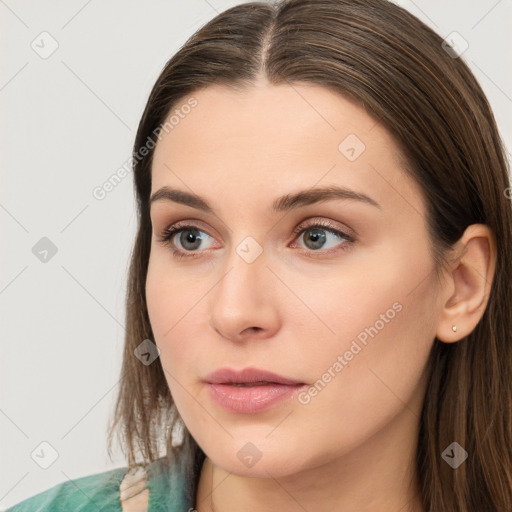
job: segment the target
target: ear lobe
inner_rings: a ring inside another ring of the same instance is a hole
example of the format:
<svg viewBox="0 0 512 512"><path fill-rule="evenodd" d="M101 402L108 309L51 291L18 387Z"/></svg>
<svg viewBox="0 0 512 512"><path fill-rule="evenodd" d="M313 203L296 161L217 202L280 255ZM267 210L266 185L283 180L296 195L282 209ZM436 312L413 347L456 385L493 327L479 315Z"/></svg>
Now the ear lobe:
<svg viewBox="0 0 512 512"><path fill-rule="evenodd" d="M488 226L481 224L475 224L468 227L457 244L460 248L452 266L452 271L447 277L443 286L444 291L451 294L442 307L437 327L436 336L440 341L447 343L457 342L471 333L479 322L483 315L487 306L495 271L496 259L496 246L494 237ZM455 325L457 330L452 330Z"/></svg>

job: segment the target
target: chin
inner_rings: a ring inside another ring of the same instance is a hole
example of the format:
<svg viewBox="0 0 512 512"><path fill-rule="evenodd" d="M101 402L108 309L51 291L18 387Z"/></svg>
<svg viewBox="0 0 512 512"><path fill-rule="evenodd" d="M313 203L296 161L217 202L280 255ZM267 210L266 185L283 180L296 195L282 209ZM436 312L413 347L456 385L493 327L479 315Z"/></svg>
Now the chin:
<svg viewBox="0 0 512 512"><path fill-rule="evenodd" d="M240 476L255 478L278 478L294 474L308 467L306 456L303 451L297 449L297 444L291 439L285 446L282 442L277 444L262 436L243 436L231 438L224 444L217 443L213 445L207 444L203 450L214 464L227 472Z"/></svg>

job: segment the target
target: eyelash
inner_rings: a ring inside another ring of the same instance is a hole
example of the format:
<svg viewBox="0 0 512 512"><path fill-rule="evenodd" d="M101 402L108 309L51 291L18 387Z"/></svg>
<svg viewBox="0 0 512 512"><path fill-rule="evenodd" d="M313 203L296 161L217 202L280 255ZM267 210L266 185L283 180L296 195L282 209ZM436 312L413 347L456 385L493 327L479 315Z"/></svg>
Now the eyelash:
<svg viewBox="0 0 512 512"><path fill-rule="evenodd" d="M318 221L308 225L301 224L292 231L296 238L303 232L309 229L316 228L322 228L330 232L340 238L345 239L342 248L333 248L322 251L314 251L300 248L309 253L320 253L325 256L335 252L347 250L351 244L356 240L353 237L337 229L328 221ZM177 223L164 230L161 236L157 241L161 244L165 246L171 245L172 237L181 231L192 230L206 232L193 224ZM185 251L172 247L172 255L177 259L198 257L198 251Z"/></svg>

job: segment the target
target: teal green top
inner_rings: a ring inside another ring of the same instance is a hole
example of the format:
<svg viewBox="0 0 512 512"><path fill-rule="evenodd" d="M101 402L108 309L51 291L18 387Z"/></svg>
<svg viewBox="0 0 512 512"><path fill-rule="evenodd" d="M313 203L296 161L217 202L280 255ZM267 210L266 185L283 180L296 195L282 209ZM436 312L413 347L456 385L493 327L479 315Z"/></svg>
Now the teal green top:
<svg viewBox="0 0 512 512"><path fill-rule="evenodd" d="M122 507L120 499L120 484L129 468L125 467L64 482L29 498L9 508L6 512L122 512ZM148 512L186 512L195 507L196 482L194 478L186 477L185 466L177 463L169 464L164 457L155 461L145 467L147 474L147 486L149 494Z"/></svg>

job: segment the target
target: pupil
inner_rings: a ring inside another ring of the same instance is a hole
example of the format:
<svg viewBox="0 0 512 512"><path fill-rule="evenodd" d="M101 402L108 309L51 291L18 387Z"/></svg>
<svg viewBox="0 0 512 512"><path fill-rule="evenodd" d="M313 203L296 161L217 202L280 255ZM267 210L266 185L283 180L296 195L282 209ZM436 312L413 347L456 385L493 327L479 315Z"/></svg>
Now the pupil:
<svg viewBox="0 0 512 512"><path fill-rule="evenodd" d="M311 240L314 246L309 248L321 248L324 244L326 240L325 232L324 234L323 231L325 231L321 228L311 228L313 229L309 230L310 236L306 238L306 245L308 245L308 242ZM319 242L321 243L318 245L314 245Z"/></svg>
<svg viewBox="0 0 512 512"><path fill-rule="evenodd" d="M194 249L198 248L201 238L197 233L199 233L198 230L190 230L186 231L183 231L180 240L181 243L184 248L193 249ZM186 247L189 243L193 245L193 247ZM199 242L194 245L195 242Z"/></svg>

